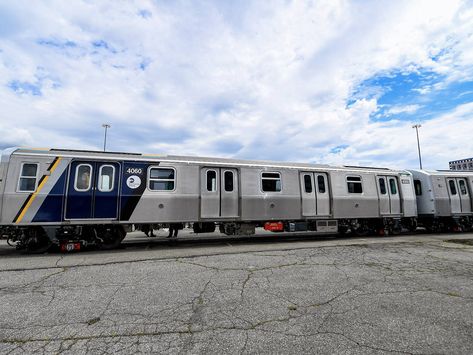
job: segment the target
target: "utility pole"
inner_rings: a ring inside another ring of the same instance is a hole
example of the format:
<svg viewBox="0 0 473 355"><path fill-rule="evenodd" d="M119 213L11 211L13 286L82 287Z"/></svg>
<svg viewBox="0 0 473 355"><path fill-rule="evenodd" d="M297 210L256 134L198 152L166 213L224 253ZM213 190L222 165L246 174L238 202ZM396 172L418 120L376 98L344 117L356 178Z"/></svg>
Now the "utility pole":
<svg viewBox="0 0 473 355"><path fill-rule="evenodd" d="M108 128L111 128L111 125L106 123L105 123L101 125L104 129L104 141L103 150L105 153L106 149L107 135L107 133Z"/></svg>
<svg viewBox="0 0 473 355"><path fill-rule="evenodd" d="M422 163L421 154L420 145L418 129L422 126L420 124L416 124L411 127L416 129L417 142L418 150L419 164L421 171L422 169Z"/></svg>

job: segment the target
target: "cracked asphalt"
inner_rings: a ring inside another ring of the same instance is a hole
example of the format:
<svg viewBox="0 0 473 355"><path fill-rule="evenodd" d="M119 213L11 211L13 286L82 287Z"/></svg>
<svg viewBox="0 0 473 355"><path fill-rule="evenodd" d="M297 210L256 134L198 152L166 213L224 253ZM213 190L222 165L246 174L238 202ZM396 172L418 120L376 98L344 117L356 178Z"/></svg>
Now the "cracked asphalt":
<svg viewBox="0 0 473 355"><path fill-rule="evenodd" d="M473 234L429 236L425 235L377 238L313 240L298 240L279 243L257 242L233 245L225 241L205 246L197 244L146 246L117 251L25 256L0 244L0 353L6 353L161 353L218 354L277 353L281 354L318 353L378 354L389 353L412 354L473 354L473 246L444 240L473 239Z"/></svg>

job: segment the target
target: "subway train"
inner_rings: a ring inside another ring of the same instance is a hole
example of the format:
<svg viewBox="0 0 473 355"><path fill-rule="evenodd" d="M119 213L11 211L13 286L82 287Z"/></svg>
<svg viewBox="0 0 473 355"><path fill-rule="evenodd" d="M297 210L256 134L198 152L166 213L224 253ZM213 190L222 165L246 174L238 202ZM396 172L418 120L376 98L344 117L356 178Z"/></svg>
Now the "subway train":
<svg viewBox="0 0 473 355"><path fill-rule="evenodd" d="M471 230L473 226L472 202L473 172L405 170L371 167L342 166L181 156L59 149L8 148L2 152L0 163L0 233L10 244L28 252L41 252L55 246L63 250L75 250L90 246L96 246L106 249L117 247L129 231L138 228L145 230L183 223L192 225L195 232L213 232L217 228L227 235L253 235L257 226L275 232L311 231L315 233L332 233L362 235L373 234L384 235L416 230L419 226L430 232Z"/></svg>

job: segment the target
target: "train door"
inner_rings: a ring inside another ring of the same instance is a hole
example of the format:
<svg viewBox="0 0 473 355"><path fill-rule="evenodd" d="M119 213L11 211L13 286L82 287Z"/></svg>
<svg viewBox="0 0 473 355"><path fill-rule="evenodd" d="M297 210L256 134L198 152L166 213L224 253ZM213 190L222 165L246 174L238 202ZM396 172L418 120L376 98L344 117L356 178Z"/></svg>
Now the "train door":
<svg viewBox="0 0 473 355"><path fill-rule="evenodd" d="M330 201L328 183L328 177L326 173L317 173L313 175L315 176L314 180L317 186L316 196L317 202L317 216L326 216L330 214Z"/></svg>
<svg viewBox="0 0 473 355"><path fill-rule="evenodd" d="M380 215L387 215L391 214L390 201L388 190L387 186L388 186L387 180L387 176L379 176L377 177L378 181L378 185L377 183L379 201Z"/></svg>
<svg viewBox="0 0 473 355"><path fill-rule="evenodd" d="M388 179L390 204L390 208L391 214L400 214L401 212L401 204L398 185L397 178L393 176L389 176Z"/></svg>
<svg viewBox="0 0 473 355"><path fill-rule="evenodd" d="M118 213L118 208L120 164L115 162L74 161L73 160L70 169L65 209L65 219L105 219L112 220L117 219Z"/></svg>
<svg viewBox="0 0 473 355"><path fill-rule="evenodd" d="M456 180L458 187L460 200L461 208L462 213L471 213L471 205L470 194L469 194L467 182L465 178L456 178Z"/></svg>
<svg viewBox="0 0 473 355"><path fill-rule="evenodd" d="M383 215L396 214L396 215L401 213L401 204L398 186L397 178L393 176L378 176L378 185L377 183L379 202L380 214Z"/></svg>
<svg viewBox="0 0 473 355"><path fill-rule="evenodd" d="M238 173L237 169L227 168L203 168L201 171L201 218L222 218L239 217L239 190Z"/></svg>
<svg viewBox="0 0 473 355"><path fill-rule="evenodd" d="M447 184L448 188L447 188L449 195L451 211L451 213L461 213L461 203L459 195L458 196L458 191L456 179L452 178L448 178L447 180Z"/></svg>
<svg viewBox="0 0 473 355"><path fill-rule="evenodd" d="M301 195L302 209L302 216L306 217L325 216L330 215L330 200L328 184L328 177L326 173L301 172L300 175Z"/></svg>
<svg viewBox="0 0 473 355"><path fill-rule="evenodd" d="M300 175L301 194L302 200L302 216L307 217L313 217L317 215L317 211L316 198L314 186L314 174L310 172L301 172Z"/></svg>

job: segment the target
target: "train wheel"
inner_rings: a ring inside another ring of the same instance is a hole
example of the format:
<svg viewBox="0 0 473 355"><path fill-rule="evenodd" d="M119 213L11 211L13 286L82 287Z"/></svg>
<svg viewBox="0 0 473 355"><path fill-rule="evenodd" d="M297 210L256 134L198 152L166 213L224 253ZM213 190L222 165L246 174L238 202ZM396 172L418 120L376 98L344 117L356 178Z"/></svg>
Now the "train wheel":
<svg viewBox="0 0 473 355"><path fill-rule="evenodd" d="M108 250L117 248L125 237L126 233L125 229L121 226L112 226L106 227L96 228L96 234L99 241L100 248L104 250Z"/></svg>
<svg viewBox="0 0 473 355"><path fill-rule="evenodd" d="M31 254L38 254L46 252L52 245L51 241L42 227L36 227L29 229L23 243L25 252Z"/></svg>

